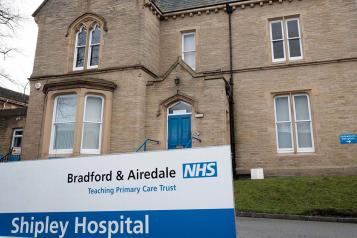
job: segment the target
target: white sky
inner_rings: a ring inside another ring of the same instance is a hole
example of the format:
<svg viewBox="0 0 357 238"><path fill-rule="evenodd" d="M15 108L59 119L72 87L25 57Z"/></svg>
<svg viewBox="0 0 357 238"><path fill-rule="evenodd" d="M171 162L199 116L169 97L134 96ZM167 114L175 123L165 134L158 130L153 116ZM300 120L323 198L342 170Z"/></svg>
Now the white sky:
<svg viewBox="0 0 357 238"><path fill-rule="evenodd" d="M18 83L15 84L0 79L0 86L21 92L23 92L25 86L32 72L37 39L37 34L38 28L32 16L32 14L42 2L44 0L0 0L1 2L5 2L21 15L24 19L16 30L15 32L15 36L8 41L8 45L17 49L18 51L10 54L4 62L4 57L0 56L0 68L4 70L11 78ZM26 91L29 92L29 86L27 86Z"/></svg>

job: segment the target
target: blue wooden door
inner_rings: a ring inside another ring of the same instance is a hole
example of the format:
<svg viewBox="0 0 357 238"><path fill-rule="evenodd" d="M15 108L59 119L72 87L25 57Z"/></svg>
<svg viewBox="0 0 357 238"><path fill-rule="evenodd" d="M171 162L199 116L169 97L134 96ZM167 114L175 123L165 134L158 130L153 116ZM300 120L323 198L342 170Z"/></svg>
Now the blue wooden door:
<svg viewBox="0 0 357 238"><path fill-rule="evenodd" d="M168 117L168 149L192 148L191 127L191 115L174 115Z"/></svg>

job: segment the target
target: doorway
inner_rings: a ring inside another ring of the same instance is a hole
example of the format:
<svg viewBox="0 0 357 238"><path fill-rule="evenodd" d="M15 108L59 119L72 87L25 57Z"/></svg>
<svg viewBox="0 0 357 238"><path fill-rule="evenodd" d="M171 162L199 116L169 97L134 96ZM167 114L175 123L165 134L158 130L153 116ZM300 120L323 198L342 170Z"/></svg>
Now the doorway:
<svg viewBox="0 0 357 238"><path fill-rule="evenodd" d="M167 112L168 116L167 121L167 134L168 142L167 140L168 149L177 149L192 148L192 107L190 104L180 101L168 108Z"/></svg>

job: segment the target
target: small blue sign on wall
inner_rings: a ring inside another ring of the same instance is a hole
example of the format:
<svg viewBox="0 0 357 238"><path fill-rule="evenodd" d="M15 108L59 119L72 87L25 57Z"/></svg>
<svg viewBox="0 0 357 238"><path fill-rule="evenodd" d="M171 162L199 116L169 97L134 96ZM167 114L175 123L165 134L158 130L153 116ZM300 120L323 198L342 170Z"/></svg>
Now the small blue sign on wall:
<svg viewBox="0 0 357 238"><path fill-rule="evenodd" d="M357 144L357 134L343 134L341 135L340 136L340 144Z"/></svg>

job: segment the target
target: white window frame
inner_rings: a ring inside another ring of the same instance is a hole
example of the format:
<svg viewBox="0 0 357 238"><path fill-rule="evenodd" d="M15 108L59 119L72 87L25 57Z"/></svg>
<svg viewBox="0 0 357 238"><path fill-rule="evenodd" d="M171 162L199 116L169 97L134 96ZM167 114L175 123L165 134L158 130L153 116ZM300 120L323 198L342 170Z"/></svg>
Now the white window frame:
<svg viewBox="0 0 357 238"><path fill-rule="evenodd" d="M181 37L182 45L182 53L181 51L182 56L182 60L185 61L185 53L190 53L194 52L195 54L195 65L196 67L193 67L189 66L194 70L196 70L197 67L197 51L196 46L197 48L196 43L196 32L194 31L190 31L192 32L186 32L182 33L182 39ZM183 50L185 49L184 45L185 46L184 40L186 36L190 36L188 35L192 35L194 36L195 48L194 50L187 51Z"/></svg>
<svg viewBox="0 0 357 238"><path fill-rule="evenodd" d="M287 18L289 19L285 19L285 31L287 42L288 52L288 56L289 60L293 61L294 60L299 60L303 59L303 55L302 42L301 36L300 23L299 18ZM294 40L292 39L299 39L299 43L300 47L301 56L295 57L290 57L290 40ZM295 20L297 21L298 31L299 36L297 37L293 37L289 38L288 31L288 22L291 21L295 21Z"/></svg>
<svg viewBox="0 0 357 238"><path fill-rule="evenodd" d="M191 104L181 100L174 103L167 108L167 112L166 125L167 130L166 131L166 148L168 149L169 130L168 124L169 122L169 118L170 116L187 115L191 115L191 141L192 139L192 124L193 106ZM170 109L180 103L183 103L190 106L192 110L192 112L190 113L184 113L170 114L169 111Z"/></svg>
<svg viewBox="0 0 357 238"><path fill-rule="evenodd" d="M293 125L292 121L291 110L290 95L280 95L274 97L274 104L275 122L276 140L277 152L280 153L294 153L295 149L295 146L293 134ZM282 148L284 149L279 148L278 129L278 124L280 123L290 123L290 130L292 146L291 148ZM289 116L289 121L277 121L277 116L276 99L279 98L286 98L286 97L288 98Z"/></svg>
<svg viewBox="0 0 357 238"><path fill-rule="evenodd" d="M87 37L88 33L87 31L84 26L81 26L80 30L76 33L75 48L74 52L73 69L74 71L83 70L84 70L85 62L85 51L84 54L84 63L82 67L76 67L77 63L78 49L78 48L83 47L86 52L87 45L87 41L88 41ZM86 44L84 45L78 46L78 41L79 33L83 30L85 30L86 32Z"/></svg>
<svg viewBox="0 0 357 238"><path fill-rule="evenodd" d="M90 32L89 37L89 46L88 50L87 67L89 69L94 69L98 68L99 63L99 59L98 62L98 64L96 65L91 66L90 63L91 65L92 48L94 46L99 46L99 53L100 55L100 50L102 35L102 30L100 26L96 24ZM100 42L96 44L92 44L92 35L94 31L97 27L100 29L101 36L100 37Z"/></svg>
<svg viewBox="0 0 357 238"><path fill-rule="evenodd" d="M274 20L269 22L270 30L270 38L271 46L272 62L277 63L285 62L286 60L286 52L285 48L286 48L285 44L284 29L284 24L283 20ZM282 35L282 39L277 40L273 40L272 28L272 24L279 22L281 25ZM274 49L274 42L279 42L277 41L281 41L283 42L283 46L284 58L275 58Z"/></svg>
<svg viewBox="0 0 357 238"><path fill-rule="evenodd" d="M16 147L14 146L15 138L22 138L23 136L23 134L19 135L15 135L17 134L15 133L20 131L23 132L23 129L21 128L17 128L19 129L14 129L13 131L11 143L11 148L20 148L23 146L19 147Z"/></svg>
<svg viewBox="0 0 357 238"><path fill-rule="evenodd" d="M65 154L69 154L73 153L73 149L74 145L75 141L75 134L74 137L74 142L72 148L72 149L54 149L55 130L55 124L59 124L60 123L55 123L56 118L56 114L58 98L62 97L70 97L75 96L77 101L76 104L76 117L77 119L78 101L78 96L75 94L70 94L66 95L57 95L54 101L53 113L52 120L51 132L50 147L49 154L52 155ZM69 121L67 122L64 123L72 123L76 124L76 121Z"/></svg>
<svg viewBox="0 0 357 238"><path fill-rule="evenodd" d="M311 111L310 100L309 95L304 93L299 93L301 94L294 94L292 95L293 99L294 117L295 136L296 142L297 152L306 153L310 152L311 153L315 152L314 137L312 121L312 116ZM308 148L300 148L299 145L298 133L297 124L299 122L309 122L310 124L311 133L312 147ZM296 114L295 99L296 96L306 96L307 98L308 107L309 113L309 120L297 120Z"/></svg>
<svg viewBox="0 0 357 238"><path fill-rule="evenodd" d="M85 96L84 109L83 114L82 127L81 146L81 154L99 154L101 153L102 141L102 135L103 121L104 103L104 97L98 95L94 95L90 94ZM84 128L84 124L86 123L91 123L100 124L99 135L99 144L98 149L83 149L83 144ZM96 122L86 121L85 118L87 107L87 98L90 97L99 98L102 100L101 111L101 121L100 123Z"/></svg>

